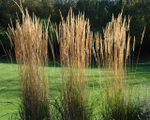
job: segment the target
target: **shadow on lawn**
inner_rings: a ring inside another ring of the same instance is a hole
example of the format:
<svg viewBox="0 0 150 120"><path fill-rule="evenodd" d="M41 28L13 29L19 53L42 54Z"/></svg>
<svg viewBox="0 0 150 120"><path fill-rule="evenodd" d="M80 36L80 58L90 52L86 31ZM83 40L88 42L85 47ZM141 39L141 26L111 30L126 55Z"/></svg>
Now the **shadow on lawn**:
<svg viewBox="0 0 150 120"><path fill-rule="evenodd" d="M0 63L11 64L17 64L16 60L12 60L12 61L9 59L0 59ZM48 67L61 67L61 65L59 61L54 61L56 62L52 61L49 61L49 63Z"/></svg>
<svg viewBox="0 0 150 120"><path fill-rule="evenodd" d="M150 86L149 79L150 81L150 62L146 63L140 63L137 65L137 69L136 66L136 64L133 65L133 69L132 67L129 68L128 66L127 75L125 78L127 82L130 86L136 85L140 85L141 83L146 85L149 86Z"/></svg>
<svg viewBox="0 0 150 120"><path fill-rule="evenodd" d="M19 94L18 94L20 89L19 84L17 79L17 81L13 79L12 80L8 80L4 81L4 83L0 85L0 96L2 96L4 96L2 95L7 96L7 98L11 97L12 96L18 96L19 98ZM1 101L3 99L0 99L0 100ZM0 97L2 98L4 97Z"/></svg>

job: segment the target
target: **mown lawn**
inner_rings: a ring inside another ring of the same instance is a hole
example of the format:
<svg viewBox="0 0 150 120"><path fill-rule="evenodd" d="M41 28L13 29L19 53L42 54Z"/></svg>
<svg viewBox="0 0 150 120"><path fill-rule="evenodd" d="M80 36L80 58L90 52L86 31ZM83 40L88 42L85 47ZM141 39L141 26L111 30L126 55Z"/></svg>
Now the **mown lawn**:
<svg viewBox="0 0 150 120"><path fill-rule="evenodd" d="M1 59L0 64L0 120L15 119L15 117L18 113L19 103L20 105L19 96L19 88L20 90L19 83L18 68L17 64L12 64L9 62L4 60L2 61ZM125 77L126 82L128 86L137 88L138 90L138 86L142 83L143 85L150 86L150 63L139 63L137 69L135 73L136 65L133 66L133 68L127 68L127 74ZM58 93L58 88L62 87L61 86L61 68L59 64L57 63L56 62L56 67L53 66L53 62L50 62L50 66L48 68L49 81L50 91L50 96L51 101L56 98L57 98L59 91ZM90 72L88 76L90 81L89 80L90 86L90 92L89 92L91 97L93 98L93 96L97 93L99 93L99 72L97 68L95 67L94 67L90 69ZM101 69L101 76L102 82L104 79L104 73L106 72L108 72L103 69ZM141 92L146 92L144 91L143 91Z"/></svg>

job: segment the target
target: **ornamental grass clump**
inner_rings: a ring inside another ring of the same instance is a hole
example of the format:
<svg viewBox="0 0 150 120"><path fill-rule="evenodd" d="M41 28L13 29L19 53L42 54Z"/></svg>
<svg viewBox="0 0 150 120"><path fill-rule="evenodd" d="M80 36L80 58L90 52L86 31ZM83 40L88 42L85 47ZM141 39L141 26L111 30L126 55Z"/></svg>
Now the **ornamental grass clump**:
<svg viewBox="0 0 150 120"><path fill-rule="evenodd" d="M62 108L61 110L59 109L59 111L61 115L61 119L68 120L86 120L90 118L91 114L90 109L89 111L88 96L88 79L87 75L88 73L88 69L91 59L92 43L92 39L93 35L91 31L90 33L90 28L89 21L87 18L85 21L85 17L84 14L80 13L76 16L75 17L73 13L71 8L67 16L66 21L65 21L61 15L61 22L60 22L57 34L59 46L60 46L60 58L62 70L62 80L61 103L61 107L59 107L56 104L57 108Z"/></svg>
<svg viewBox="0 0 150 120"><path fill-rule="evenodd" d="M130 40L131 40L129 31L131 18L126 19L126 17L122 18L122 13L118 15L118 18L114 18L114 16L112 16L112 21L107 24L105 29L103 29L103 36L98 33L95 34L95 47L96 45L94 52L95 57L100 69L100 67L104 67L105 72L104 73L105 80L102 85L101 76L100 79L101 99L100 113L102 118L106 120L114 119L117 120L130 120L134 119L136 115L135 110L134 104L131 100L131 96L130 92L126 90L125 86L126 86L124 81L126 68L126 64L129 59L130 53L130 48L131 44Z"/></svg>
<svg viewBox="0 0 150 120"><path fill-rule="evenodd" d="M48 78L46 66L48 65L48 46L47 42L48 36L48 23L47 25L42 22L40 22L38 18L36 16L30 17L27 8L24 13L22 6L18 7L20 8L22 15L22 21L19 20L19 17L16 21L16 26L14 27L12 23L9 27L9 31L7 34L11 43L14 48L16 60L19 65L19 72L21 91L20 97L21 101L20 110L20 115L21 119L30 120L36 120L49 119L50 117L50 111L48 95L49 91L48 82Z"/></svg>

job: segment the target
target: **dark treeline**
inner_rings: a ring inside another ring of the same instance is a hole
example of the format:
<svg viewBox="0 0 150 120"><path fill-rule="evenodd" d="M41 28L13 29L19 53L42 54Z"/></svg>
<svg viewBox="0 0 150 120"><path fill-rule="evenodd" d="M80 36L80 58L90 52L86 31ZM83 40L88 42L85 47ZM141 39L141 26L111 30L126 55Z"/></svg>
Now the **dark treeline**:
<svg viewBox="0 0 150 120"><path fill-rule="evenodd" d="M123 16L128 16L128 15L132 16L131 24L130 27L130 31L132 38L132 40L135 35L136 37L136 48L138 48L144 26L146 26L146 31L141 51L141 55L146 56L150 55L150 0L22 0L24 8L28 8L29 13L32 17L33 11L35 15L41 19L43 19L47 20L48 17L51 16L51 21L58 24L61 21L59 9L64 17L64 18L67 16L69 8L72 7L75 14L76 14L80 11L84 11L85 13L85 17L89 18L90 19L91 29L92 31L97 32L98 31L102 33L103 29L106 25L111 19L113 12L115 17L117 17L118 13L120 13L123 8ZM8 25L10 22L10 17L12 20L14 24L17 17L16 12L20 17L20 12L18 7L13 1L13 0L0 0L0 41L1 39L3 45L6 49L10 49L10 44L8 39L5 33L7 31ZM55 48L56 51L58 52L56 40L54 40ZM0 46L0 53L4 55L1 43ZM20 0L15 0L18 4ZM53 38L56 39L56 37Z"/></svg>

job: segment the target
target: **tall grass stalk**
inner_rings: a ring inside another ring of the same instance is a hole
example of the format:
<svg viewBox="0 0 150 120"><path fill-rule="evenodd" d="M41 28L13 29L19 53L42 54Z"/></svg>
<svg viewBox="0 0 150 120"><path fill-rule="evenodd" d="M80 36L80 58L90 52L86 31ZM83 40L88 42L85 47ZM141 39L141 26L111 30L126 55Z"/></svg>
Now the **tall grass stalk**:
<svg viewBox="0 0 150 120"><path fill-rule="evenodd" d="M48 77L46 67L48 64L48 49L47 45L48 33L48 24L44 26L43 22L40 22L38 18L36 16L30 17L27 8L24 13L22 6L20 6L20 8L22 15L22 21L19 20L19 17L16 21L16 26L14 27L12 23L9 26L9 31L7 34L11 43L14 47L15 54L17 62L19 65L19 71L21 90L21 94L20 96L21 100L20 111L20 115L21 119L30 120L36 120L49 119L50 117L50 111L48 95L49 91L48 82Z"/></svg>
<svg viewBox="0 0 150 120"><path fill-rule="evenodd" d="M58 38L58 42L60 46L60 55L62 71L62 91L61 93L62 97L61 104L62 108L61 113L61 119L68 120L86 120L90 118L91 113L89 112L88 105L88 80L87 73L89 65L91 60L92 42L93 34L90 30L89 20L87 18L85 21L85 17L84 14L80 13L76 16L75 17L73 13L71 8L65 21L62 16L61 14L61 17L62 21L60 22L58 32L57 34Z"/></svg>
<svg viewBox="0 0 150 120"><path fill-rule="evenodd" d="M101 108L101 114L104 119L107 120L113 119L118 120L122 120L133 119L135 114L134 113L135 111L134 106L131 102L130 97L130 92L126 92L126 90L124 80L125 72L126 68L126 64L129 58L130 52L130 40L131 40L129 32L131 18L129 16L127 21L126 17L125 16L122 20L122 13L118 14L118 18L114 18L114 16L112 16L112 21L107 24L105 29L103 29L103 40L102 37L97 32L95 35L95 41L96 46L95 51L96 60L98 61L99 67L103 66L105 70L105 79L106 79L102 87L100 78L100 86L102 90L101 95L101 103L102 101Z"/></svg>

